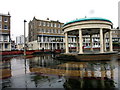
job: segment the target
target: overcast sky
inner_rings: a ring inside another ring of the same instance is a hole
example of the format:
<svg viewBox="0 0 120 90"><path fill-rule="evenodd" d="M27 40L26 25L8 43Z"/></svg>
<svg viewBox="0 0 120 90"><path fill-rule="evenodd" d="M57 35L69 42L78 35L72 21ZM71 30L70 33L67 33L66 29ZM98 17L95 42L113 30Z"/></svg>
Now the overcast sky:
<svg viewBox="0 0 120 90"><path fill-rule="evenodd" d="M85 16L90 17L100 17L108 19L112 21L114 25L114 27L117 27L118 25L118 1L120 1L120 0L1 0L0 3L0 13L6 14L9 12L10 12L11 18L11 36L14 41L15 39L15 37L21 35L23 35L24 29L24 19L27 20L26 26L26 30L28 33L28 22L33 19L34 15L37 19L41 19L44 20L47 18L49 18L51 20L58 20L61 22L65 23L69 21L73 20L77 18L84 18Z"/></svg>

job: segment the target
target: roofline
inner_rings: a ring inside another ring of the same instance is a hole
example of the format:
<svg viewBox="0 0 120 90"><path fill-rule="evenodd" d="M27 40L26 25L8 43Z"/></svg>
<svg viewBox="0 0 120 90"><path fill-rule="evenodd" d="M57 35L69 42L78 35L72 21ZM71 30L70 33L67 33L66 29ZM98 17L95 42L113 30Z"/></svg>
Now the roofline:
<svg viewBox="0 0 120 90"><path fill-rule="evenodd" d="M56 20L45 20L34 18L32 18L38 21L42 21L49 22L53 22L57 23L55 22L63 24L65 23L61 22L58 20L54 21Z"/></svg>
<svg viewBox="0 0 120 90"><path fill-rule="evenodd" d="M113 23L109 20L104 18L96 17L93 17L89 18L85 18L77 19L66 23L62 26L65 26L72 23L84 21L94 20L107 21Z"/></svg>
<svg viewBox="0 0 120 90"><path fill-rule="evenodd" d="M7 14L4 14L0 13L0 16L11 16Z"/></svg>

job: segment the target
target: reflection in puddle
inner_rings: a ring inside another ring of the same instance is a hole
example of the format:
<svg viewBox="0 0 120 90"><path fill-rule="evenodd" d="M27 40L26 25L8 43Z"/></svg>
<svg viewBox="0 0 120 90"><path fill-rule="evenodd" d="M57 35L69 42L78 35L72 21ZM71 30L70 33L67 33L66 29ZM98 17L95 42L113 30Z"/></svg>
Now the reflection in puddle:
<svg viewBox="0 0 120 90"><path fill-rule="evenodd" d="M2 76L0 76L1 80L2 78L1 85L2 83L2 88L6 88L10 87L15 88L58 88L72 89L86 88L118 88L118 67L120 67L117 60L105 61L78 62L71 62L56 60L52 58L56 56L51 54L45 54L47 55L32 56L28 56L25 58L21 56L21 57L10 58L4 59L4 57L2 62L0 62L0 72L2 72Z"/></svg>

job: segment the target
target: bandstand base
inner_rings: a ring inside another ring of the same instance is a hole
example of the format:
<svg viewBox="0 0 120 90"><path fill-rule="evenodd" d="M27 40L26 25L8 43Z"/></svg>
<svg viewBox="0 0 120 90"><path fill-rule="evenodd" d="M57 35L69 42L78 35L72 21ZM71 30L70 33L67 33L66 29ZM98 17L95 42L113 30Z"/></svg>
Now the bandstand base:
<svg viewBox="0 0 120 90"><path fill-rule="evenodd" d="M116 51L112 51L114 52L106 52L102 53L98 52L91 52L87 53L89 52L83 53L65 53L61 54L55 58L59 60L72 61L104 61L116 59L118 58L118 52Z"/></svg>

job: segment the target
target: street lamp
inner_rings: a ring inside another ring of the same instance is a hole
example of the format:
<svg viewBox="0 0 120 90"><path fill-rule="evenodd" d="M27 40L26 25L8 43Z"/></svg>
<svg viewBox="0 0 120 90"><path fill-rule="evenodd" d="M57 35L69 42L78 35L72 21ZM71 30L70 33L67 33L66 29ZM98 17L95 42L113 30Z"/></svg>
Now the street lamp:
<svg viewBox="0 0 120 90"><path fill-rule="evenodd" d="M26 27L25 29L25 23L28 21L24 20L24 55L26 55L26 44L25 33L26 35L25 31Z"/></svg>

